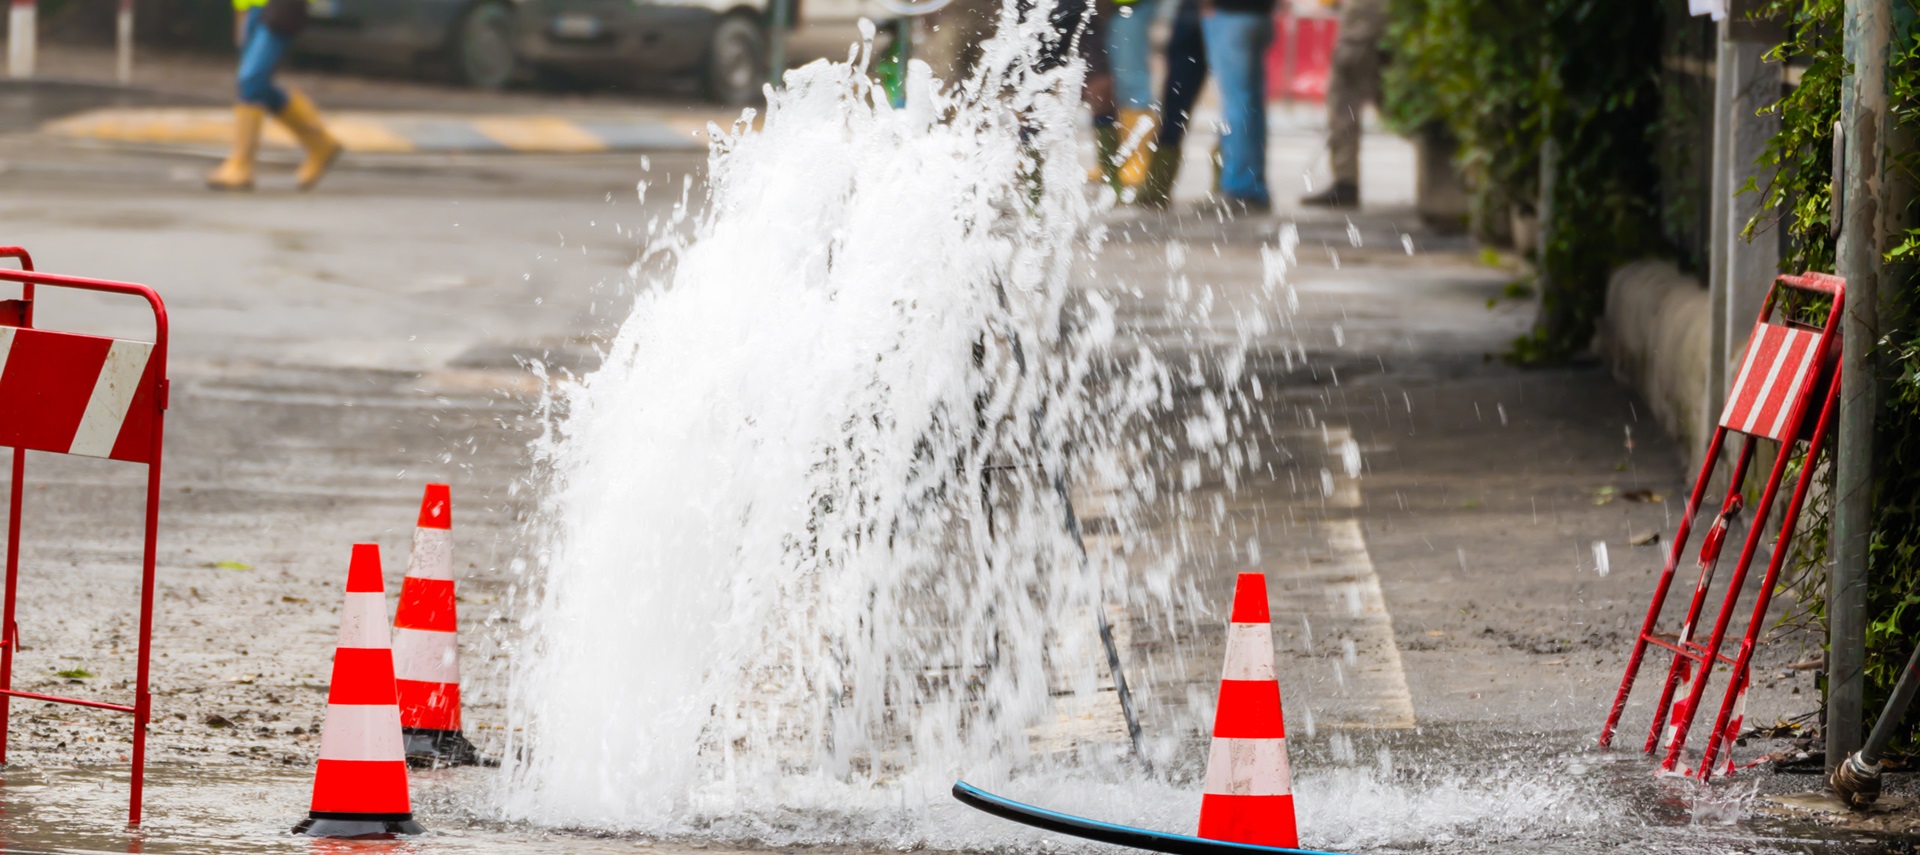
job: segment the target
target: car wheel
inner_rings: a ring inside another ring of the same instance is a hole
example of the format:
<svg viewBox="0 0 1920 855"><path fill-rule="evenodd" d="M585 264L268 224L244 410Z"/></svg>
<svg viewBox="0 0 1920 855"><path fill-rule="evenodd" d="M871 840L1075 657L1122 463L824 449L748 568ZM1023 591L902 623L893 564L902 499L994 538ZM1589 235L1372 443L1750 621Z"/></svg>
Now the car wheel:
<svg viewBox="0 0 1920 855"><path fill-rule="evenodd" d="M517 62L513 47L512 28L512 11L508 4L500 2L484 2L470 10L458 24L451 43L451 63L453 74L458 82L481 89L498 89L504 87L513 76Z"/></svg>
<svg viewBox="0 0 1920 855"><path fill-rule="evenodd" d="M711 99L730 106L743 106L759 101L766 78L767 48L765 35L757 22L748 17L730 15L721 20L715 30L709 47L705 78L706 92Z"/></svg>

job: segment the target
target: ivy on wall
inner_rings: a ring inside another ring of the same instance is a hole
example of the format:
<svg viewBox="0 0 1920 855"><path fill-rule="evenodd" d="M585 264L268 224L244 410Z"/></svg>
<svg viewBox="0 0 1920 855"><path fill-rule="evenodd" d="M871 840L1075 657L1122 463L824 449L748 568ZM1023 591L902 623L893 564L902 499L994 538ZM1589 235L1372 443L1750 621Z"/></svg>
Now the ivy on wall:
<svg viewBox="0 0 1920 855"><path fill-rule="evenodd" d="M1655 252L1692 259L1697 249L1671 245L1697 230L1701 211L1675 188L1701 188L1709 158L1677 156L1711 119L1700 100L1661 86L1662 46L1686 41L1688 24L1678 0L1391 0L1383 102L1386 118L1404 133L1443 130L1460 144L1458 162L1482 221L1510 208L1528 215L1548 206L1540 264L1543 306L1534 330L1515 343L1514 357L1530 362L1564 359L1585 349L1604 303L1606 276L1620 263ZM1913 323L1913 270L1920 261L1920 229L1909 229L1894 239L1883 289L1894 296L1879 353L1887 384L1876 447L1875 519L1871 545L1867 671L1870 709L1876 712L1920 638L1920 334ZM1798 68L1798 82L1772 108L1782 121L1762 160L1774 177L1764 186L1737 187L1736 192L1761 193L1771 213L1746 225L1747 238L1783 241L1782 270L1832 272L1836 249L1829 233L1833 139L1845 69L1841 28L1842 0L1768 0L1761 13L1787 22L1789 37L1768 56ZM1894 145L1887 155L1893 185L1920 186L1920 151L1911 143L1920 124L1920 49L1912 36L1920 0L1892 0L1898 32L1889 74ZM1796 617L1822 621L1829 519L1818 497L1796 547Z"/></svg>
<svg viewBox="0 0 1920 855"><path fill-rule="evenodd" d="M1458 162L1474 195L1477 220L1497 219L1511 208L1526 216L1544 212L1541 261L1542 311L1533 331L1515 342L1514 356L1523 361L1557 361L1585 350L1604 304L1606 278L1613 267L1645 252L1656 232L1657 196L1649 129L1657 125L1662 11L1658 0L1392 0L1387 41L1392 57L1383 88L1386 115L1402 131L1446 130L1461 143Z"/></svg>
<svg viewBox="0 0 1920 855"><path fill-rule="evenodd" d="M1920 232L1909 228L1895 238L1882 278L1885 338L1878 344L1877 360L1883 370L1882 408L1876 423L1872 530L1869 550L1866 673L1868 718L1876 716L1920 638L1920 337L1910 322L1914 303L1912 265ZM1798 83L1770 109L1782 122L1760 161L1773 173L1765 187L1750 185L1739 192L1762 192L1768 210L1744 228L1748 239L1758 239L1777 227L1786 237L1781 270L1834 272L1836 245L1831 233L1834 126L1840 117L1842 89L1848 69L1843 53L1843 0L1773 0L1762 13L1788 23L1788 39L1768 53L1770 59L1799 67ZM1789 577L1804 614L1823 627L1831 524L1824 495L1802 525ZM1889 64L1890 128L1920 128L1920 52L1909 32L1917 9L1915 0L1894 0L1895 19L1902 23ZM1894 132L1886 155L1892 186L1915 186L1920 160L1909 133ZM1916 733L1911 729L1902 747L1913 749ZM1909 726L1920 725L1920 710L1909 714Z"/></svg>

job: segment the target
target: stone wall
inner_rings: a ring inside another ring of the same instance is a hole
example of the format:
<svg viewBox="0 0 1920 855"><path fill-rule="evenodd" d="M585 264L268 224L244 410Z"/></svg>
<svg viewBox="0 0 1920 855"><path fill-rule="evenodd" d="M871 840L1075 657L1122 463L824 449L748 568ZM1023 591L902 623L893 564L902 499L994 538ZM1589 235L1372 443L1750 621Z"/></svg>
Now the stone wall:
<svg viewBox="0 0 1920 855"><path fill-rule="evenodd" d="M1714 425L1707 414L1708 371L1710 346L1709 297L1707 289L1666 261L1641 261L1616 270L1609 280L1606 310L1597 335L1596 348L1619 380L1637 390L1653 412L1649 415L1687 450L1690 469L1698 465Z"/></svg>

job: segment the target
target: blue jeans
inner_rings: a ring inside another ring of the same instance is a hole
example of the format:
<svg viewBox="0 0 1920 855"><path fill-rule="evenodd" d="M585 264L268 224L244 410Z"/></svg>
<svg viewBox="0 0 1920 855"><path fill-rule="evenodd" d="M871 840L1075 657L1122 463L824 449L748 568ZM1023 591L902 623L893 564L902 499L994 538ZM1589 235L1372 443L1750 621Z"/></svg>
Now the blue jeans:
<svg viewBox="0 0 1920 855"><path fill-rule="evenodd" d="M1106 17L1107 47L1114 79L1116 103L1122 109L1147 110L1153 107L1152 77L1149 65L1151 25L1158 16L1161 0L1134 0Z"/></svg>
<svg viewBox="0 0 1920 855"><path fill-rule="evenodd" d="M1220 141L1222 156L1221 193L1232 200L1263 204L1271 202L1265 176L1266 144L1266 53L1272 37L1272 18L1263 14L1217 10L1203 17L1202 28L1208 65L1220 91L1225 126Z"/></svg>
<svg viewBox="0 0 1920 855"><path fill-rule="evenodd" d="M287 94L273 83L273 74L291 42L288 38L272 31L264 24L263 9L255 8L247 13L244 42L241 46L237 80L238 98L244 103L259 105L271 113L277 114L285 108L288 100Z"/></svg>

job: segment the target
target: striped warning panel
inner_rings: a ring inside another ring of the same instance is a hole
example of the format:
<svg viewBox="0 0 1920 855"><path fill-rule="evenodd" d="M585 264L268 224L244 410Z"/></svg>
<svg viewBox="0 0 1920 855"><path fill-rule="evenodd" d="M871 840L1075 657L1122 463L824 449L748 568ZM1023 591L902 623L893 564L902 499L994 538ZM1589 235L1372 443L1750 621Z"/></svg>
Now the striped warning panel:
<svg viewBox="0 0 1920 855"><path fill-rule="evenodd" d="M1721 427L1784 442L1789 419L1796 402L1808 392L1816 378L1820 334L1760 322L1755 328L1720 421Z"/></svg>
<svg viewBox="0 0 1920 855"><path fill-rule="evenodd" d="M149 462L158 368L151 358L153 345L145 342L0 326L0 446L144 463Z"/></svg>

